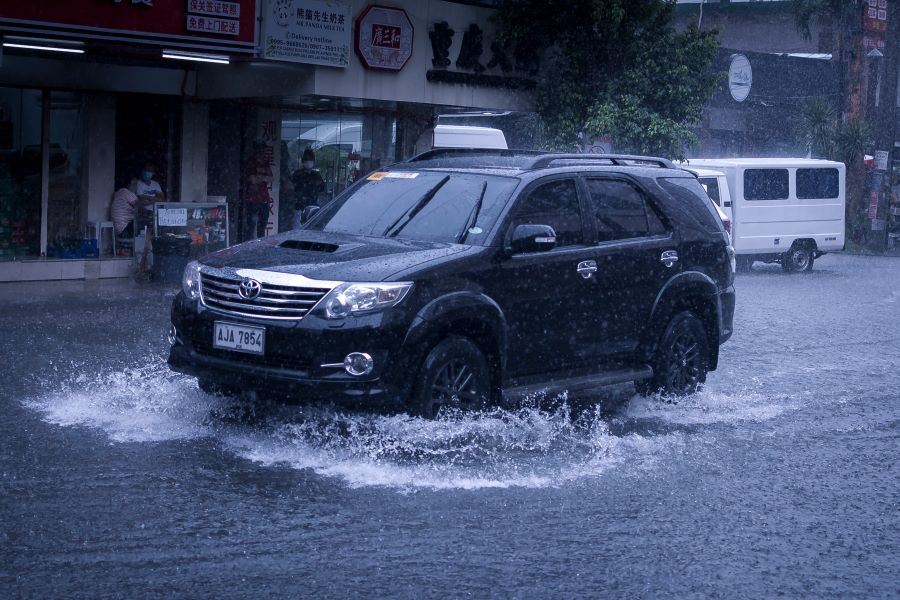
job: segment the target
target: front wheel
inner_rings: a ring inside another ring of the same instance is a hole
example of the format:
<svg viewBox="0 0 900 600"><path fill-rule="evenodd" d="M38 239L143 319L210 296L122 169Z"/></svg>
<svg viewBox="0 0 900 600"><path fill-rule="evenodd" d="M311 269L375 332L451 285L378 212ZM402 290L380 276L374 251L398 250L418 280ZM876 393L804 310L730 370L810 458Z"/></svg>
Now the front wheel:
<svg viewBox="0 0 900 600"><path fill-rule="evenodd" d="M787 272L811 271L814 263L814 255L808 246L795 246L782 256L781 262L783 270Z"/></svg>
<svg viewBox="0 0 900 600"><path fill-rule="evenodd" d="M688 395L698 391L705 381L709 368L709 343L703 323L691 311L683 311L674 316L667 326L653 360L653 376L649 381L637 383L636 388L640 393L655 392L677 396Z"/></svg>
<svg viewBox="0 0 900 600"><path fill-rule="evenodd" d="M418 374L411 407L416 414L425 418L434 419L445 409L457 409L466 411L479 410L486 405L490 391L490 374L487 361L476 345L466 338L455 336L446 339L435 346L426 357Z"/></svg>

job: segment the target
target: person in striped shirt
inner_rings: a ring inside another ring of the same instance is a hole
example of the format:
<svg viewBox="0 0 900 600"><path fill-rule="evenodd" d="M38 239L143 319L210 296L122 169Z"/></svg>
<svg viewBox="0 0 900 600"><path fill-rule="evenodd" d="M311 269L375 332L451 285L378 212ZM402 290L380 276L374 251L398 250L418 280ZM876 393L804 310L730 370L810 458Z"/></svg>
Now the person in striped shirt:
<svg viewBox="0 0 900 600"><path fill-rule="evenodd" d="M142 206L147 203L140 197L136 193L137 186L138 182L136 178L132 178L127 186L121 188L115 192L110 208L110 213L116 232L116 236L124 238L130 238L134 237L134 220L136 212L139 206Z"/></svg>

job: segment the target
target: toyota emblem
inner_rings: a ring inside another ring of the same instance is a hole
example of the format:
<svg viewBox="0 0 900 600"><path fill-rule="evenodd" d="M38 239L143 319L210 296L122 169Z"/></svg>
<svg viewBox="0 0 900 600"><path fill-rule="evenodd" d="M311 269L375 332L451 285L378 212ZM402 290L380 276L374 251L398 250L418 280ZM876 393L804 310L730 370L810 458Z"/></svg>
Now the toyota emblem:
<svg viewBox="0 0 900 600"><path fill-rule="evenodd" d="M259 295L261 290L261 286L260 282L253 279L244 279L240 282L238 291L241 298L249 300L256 299Z"/></svg>

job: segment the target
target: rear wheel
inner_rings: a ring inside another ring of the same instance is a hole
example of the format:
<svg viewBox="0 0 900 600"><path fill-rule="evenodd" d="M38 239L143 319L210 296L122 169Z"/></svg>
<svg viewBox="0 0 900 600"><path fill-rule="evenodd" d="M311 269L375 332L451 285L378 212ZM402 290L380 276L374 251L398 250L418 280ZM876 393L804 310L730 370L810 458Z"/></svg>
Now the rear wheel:
<svg viewBox="0 0 900 600"><path fill-rule="evenodd" d="M790 272L811 271L814 263L814 257L813 253L809 247L805 245L796 245L783 255L781 260L782 268L785 272Z"/></svg>
<svg viewBox="0 0 900 600"><path fill-rule="evenodd" d="M691 394L699 390L705 381L709 368L709 343L703 323L691 311L683 311L674 316L667 326L653 360L653 376L650 380L637 383L636 388L640 393L657 392L678 396Z"/></svg>
<svg viewBox="0 0 900 600"><path fill-rule="evenodd" d="M747 272L751 271L751 268L754 261L748 256L741 256L739 255L735 257L736 261L736 270L739 272Z"/></svg>
<svg viewBox="0 0 900 600"><path fill-rule="evenodd" d="M414 412L420 416L431 419L437 417L444 409L455 409L469 411L482 409L487 403L490 391L490 373L486 359L476 345L466 338L454 336L442 341L431 350L424 361L418 375L411 407Z"/></svg>

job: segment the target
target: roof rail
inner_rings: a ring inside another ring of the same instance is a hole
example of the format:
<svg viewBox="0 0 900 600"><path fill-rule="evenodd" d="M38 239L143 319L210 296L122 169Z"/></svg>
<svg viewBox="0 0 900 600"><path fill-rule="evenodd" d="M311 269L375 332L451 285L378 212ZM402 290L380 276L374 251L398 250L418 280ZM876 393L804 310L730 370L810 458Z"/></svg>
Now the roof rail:
<svg viewBox="0 0 900 600"><path fill-rule="evenodd" d="M405 162L414 162L432 160L441 158L474 156L494 156L509 157L538 156L544 154L542 151L506 149L453 148L435 148L412 157Z"/></svg>
<svg viewBox="0 0 900 600"><path fill-rule="evenodd" d="M677 168L670 160L657 157L634 155L606 154L561 153L550 153L536 156L531 164L524 166L525 169L537 169L548 168L554 161L591 161L604 160L619 166L654 166L673 169Z"/></svg>

